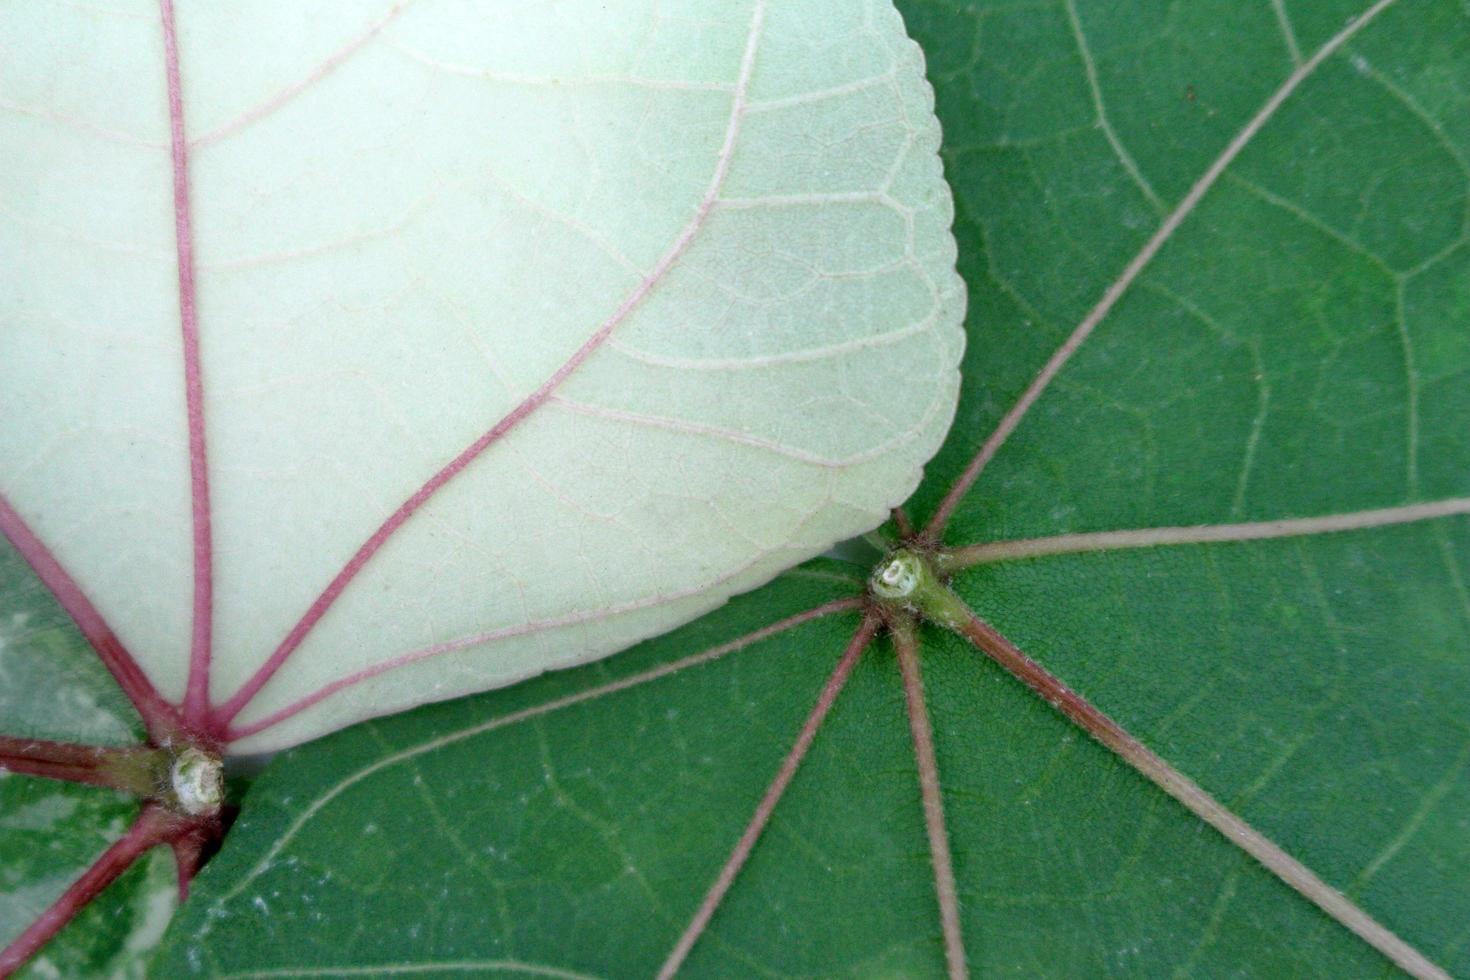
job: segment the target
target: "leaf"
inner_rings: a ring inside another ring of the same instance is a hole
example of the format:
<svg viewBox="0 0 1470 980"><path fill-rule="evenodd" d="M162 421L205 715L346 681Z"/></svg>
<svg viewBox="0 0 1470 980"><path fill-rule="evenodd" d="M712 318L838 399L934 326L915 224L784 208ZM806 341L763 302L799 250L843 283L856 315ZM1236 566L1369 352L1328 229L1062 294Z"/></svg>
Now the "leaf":
<svg viewBox="0 0 1470 980"><path fill-rule="evenodd" d="M974 562L953 580L955 591L1021 648L1375 920L1447 972L1470 976L1470 747L1470 457L1465 220L1470 139L1470 17L1447 0L1354 4L957 4L912 0L902 8L929 58L959 215L960 265L972 293L964 387L955 428L908 507L920 524L949 509L944 546ZM544 975L644 976L663 965L726 863L856 625L853 614L827 615L705 663L570 703L562 700L720 645L859 588L814 589L802 576L844 574L825 562L799 571L695 624L605 663L344 732L279 758L247 799L239 826L169 935L163 970L368 972L388 966ZM1389 961L949 633L926 624L919 639L964 952L974 974L1369 976L1395 973ZM683 964L688 975L941 975L945 938L899 672L882 642L865 651L750 855Z"/></svg>
<svg viewBox="0 0 1470 980"><path fill-rule="evenodd" d="M112 791L6 774L0 781L0 937L0 943L7 943L58 897L123 830L137 805ZM166 850L155 850L114 884L18 975L30 977L81 976L142 976L145 956L162 936L177 903L174 860Z"/></svg>
<svg viewBox="0 0 1470 980"><path fill-rule="evenodd" d="M515 963L597 973L648 974L656 969L740 828L832 667L827 652L842 645L857 619L851 612L815 619L717 658L641 684L638 679L853 590L848 571L827 563L793 573L697 623L599 664L538 679L482 699L463 700L355 729L280 756L254 788L226 849L197 879L202 901L191 903L158 970L165 975L384 964ZM839 845L829 839L826 806L801 808L822 822L783 833L803 854L800 864L776 861L764 897L774 904L750 929L779 943L798 907L832 927L831 941L788 948L825 973L836 963L932 963L926 943L911 940L932 918L918 821L904 777L896 799L870 797L864 829ZM819 749L832 765L826 782L805 783L814 804L825 794L848 800L885 770L904 776L906 747L885 666L871 660L861 669L832 723L854 722L846 742L825 739ZM837 896L808 878L833 861L864 857L859 868L844 869L849 883L890 893L875 911L889 926L877 933L846 928ZM907 890L889 889L893 870L918 870ZM540 714L546 704L580 695L588 700ZM347 924L361 914L375 926L356 935ZM873 708L897 724L871 729ZM888 947L894 933L907 937L902 950ZM750 964L721 959L739 973Z"/></svg>
<svg viewBox="0 0 1470 980"><path fill-rule="evenodd" d="M143 733L138 717L64 611L7 540L0 538L0 731L17 737L74 741L105 745L125 745L139 741Z"/></svg>
<svg viewBox="0 0 1470 980"><path fill-rule="evenodd" d="M63 611L4 539L0 543L0 732L23 737L122 745L137 741L142 731L138 718ZM0 948L7 944L62 893L123 830L137 804L115 791L0 772ZM28 966L30 976L138 975L143 955L161 936L177 901L172 857L158 852L119 881Z"/></svg>
<svg viewBox="0 0 1470 980"><path fill-rule="evenodd" d="M118 8L22 5L3 13L5 35L28 39L3 64L7 274L0 300L0 494L37 542L23 550L53 555L188 727L244 753L281 748L367 717L595 659L680 623L875 524L912 490L954 411L963 300L922 59L888 3L698 3L673 14L657 3L544 6L361 2L326 19L288 2L248 8L163 2Z"/></svg>

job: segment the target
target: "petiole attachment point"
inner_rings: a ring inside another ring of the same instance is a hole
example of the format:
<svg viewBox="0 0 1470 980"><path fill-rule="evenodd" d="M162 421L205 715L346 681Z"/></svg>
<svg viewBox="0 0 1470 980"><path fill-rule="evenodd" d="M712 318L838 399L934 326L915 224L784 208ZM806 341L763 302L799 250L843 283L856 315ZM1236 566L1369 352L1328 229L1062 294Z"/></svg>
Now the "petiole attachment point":
<svg viewBox="0 0 1470 980"><path fill-rule="evenodd" d="M936 572L929 556L915 549L899 548L887 555L870 576L869 592L883 605L917 614L940 625L953 628L965 619L965 608Z"/></svg>
<svg viewBox="0 0 1470 980"><path fill-rule="evenodd" d="M908 550L901 549L889 554L873 573L870 580L870 588L876 597L891 602L908 603L918 590L926 569L918 555Z"/></svg>
<svg viewBox="0 0 1470 980"><path fill-rule="evenodd" d="M222 804L224 795L223 766L219 759L196 748L188 747L175 757L170 770L170 802L179 811L189 816L202 816L216 812Z"/></svg>

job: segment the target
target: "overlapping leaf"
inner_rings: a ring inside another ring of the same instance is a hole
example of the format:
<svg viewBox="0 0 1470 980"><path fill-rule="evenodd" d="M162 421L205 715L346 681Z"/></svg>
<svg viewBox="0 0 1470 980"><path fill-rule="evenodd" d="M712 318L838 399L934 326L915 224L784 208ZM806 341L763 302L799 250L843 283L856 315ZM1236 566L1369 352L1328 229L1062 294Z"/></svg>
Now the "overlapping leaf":
<svg viewBox="0 0 1470 980"><path fill-rule="evenodd" d="M0 677L0 732L21 737L72 740L95 744L126 744L136 741L142 731L137 718L79 633L6 541L0 540ZM7 944L49 904L121 833L136 811L136 803L113 791L0 772L0 946ZM33 975L139 974L146 954L162 935L176 901L173 858L161 851L116 884L31 965Z"/></svg>
<svg viewBox="0 0 1470 980"><path fill-rule="evenodd" d="M71 574L166 699L185 704L185 720L242 753L281 748L365 718L595 659L668 628L875 524L913 488L954 413L964 304L923 58L889 2L718 2L531 5L362 0L322 18L293 3L244 7L137 0L124 7L17 5L0 14L3 34L20 40L0 65L3 210L0 231L8 268L0 293L0 495Z"/></svg>
<svg viewBox="0 0 1470 980"><path fill-rule="evenodd" d="M1093 553L1030 547L958 574L954 588L1019 645L1449 973L1470 975L1470 727L1470 519L1424 506L1470 499L1470 307L1464 238L1470 129L1470 21L1450 0L1398 0L1359 30L1357 4L963 5L915 0L903 5L938 89L972 308L960 421L911 506L924 519L1040 369L1227 146L1310 58L1347 28L1346 43L1301 78L1061 371L953 514L947 545L1136 529ZM853 613L833 613L731 650L723 645L838 597L859 595L863 567L811 565L689 627L605 663L345 732L281 757L247 799L241 823L177 923L159 969L238 975L272 971L475 970L513 975L642 976L657 970L716 875L855 625ZM1391 974L1389 963L959 642L926 628L923 660L970 965L977 974L1348 976ZM881 643L867 652L757 847L686 963L689 975L939 975L945 963L898 673ZM1148 529L1204 524L1219 528L1339 514L1357 529L1160 546ZM644 674L710 649L720 657L656 677Z"/></svg>
<svg viewBox="0 0 1470 980"><path fill-rule="evenodd" d="M1470 129L1470 26L1452 3L1399 3L1312 72L1261 128L1036 406L954 516L949 544L1092 531L1312 517L1470 496L1464 226ZM1255 542L1041 557L962 572L955 587L1022 646L1393 929L1454 972L1470 969L1466 937L1470 630L1466 520L1454 517L1404 526ZM359 880L319 891L308 876L335 872L330 841L373 813L424 828L427 804L389 786L415 777L385 766L357 806L314 803L341 780L327 756L358 772L444 729L514 710L504 694L356 733L283 762L257 798L261 823L244 829L188 923L209 924L213 937L177 945L225 969L244 968L234 936L272 927L279 967L496 960L611 976L654 970L721 863L776 763L727 745L692 764L685 750L738 699L761 708L737 743L754 748L798 726L797 706L765 706L835 661L842 639L793 632L777 649L801 651L801 673L756 648L636 696L666 713L652 745L637 713L609 698L417 755L424 797L481 793L487 806L428 835L440 844L456 836L490 867L455 864L391 895ZM971 340L960 422L914 505L924 517L1021 391L1200 176L1292 73L1360 11L1200 5L1152 20L1144 9L1062 4L965 8L913 2L905 9L930 58L961 215L962 268L972 288ZM1362 976L1388 969L1374 953L958 643L928 636L928 682L970 961L981 972ZM693 974L937 974L943 963L895 670L881 650L870 655L688 966ZM344 919L408 924L342 951L307 945L310 923ZM691 815L666 825L664 795L645 781L650 770L672 780ZM285 917L252 919L246 898L268 887L288 896ZM473 760L518 760L519 777L464 778ZM544 858L501 825L531 820L556 853ZM435 885L479 898L453 910L426 895ZM603 867L605 873L568 884L561 868ZM781 615L785 591L750 598ZM386 837L363 863L403 851ZM757 624L733 619L711 643ZM506 904L488 902L491 881L508 888Z"/></svg>

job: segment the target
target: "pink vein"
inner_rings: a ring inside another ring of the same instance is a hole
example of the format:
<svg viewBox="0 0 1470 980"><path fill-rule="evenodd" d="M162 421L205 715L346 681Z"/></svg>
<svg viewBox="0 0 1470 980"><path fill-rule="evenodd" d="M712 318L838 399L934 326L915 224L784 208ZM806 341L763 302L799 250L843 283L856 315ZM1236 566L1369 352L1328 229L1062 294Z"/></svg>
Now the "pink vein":
<svg viewBox="0 0 1470 980"><path fill-rule="evenodd" d="M369 26L365 32L333 53L308 74L258 106L191 141L190 146L196 148L205 146L246 127L278 110L341 66L375 37L407 7L409 0L393 4L384 16Z"/></svg>
<svg viewBox="0 0 1470 980"><path fill-rule="evenodd" d="M184 703L184 716L193 726L202 726L208 713L212 622L212 540L210 496L205 431L188 163L177 38L172 0L160 0L170 121L180 320L182 335L189 448L193 537L193 607L189 672Z"/></svg>
<svg viewBox="0 0 1470 980"><path fill-rule="evenodd" d="M946 959L950 980L964 980L969 976L959 913L959 899L945 819L934 737L926 705L922 674L912 626L905 625L894 628L892 633L902 677L907 711L919 777L923 810L944 940Z"/></svg>
<svg viewBox="0 0 1470 980"><path fill-rule="evenodd" d="M594 610L583 610L444 641L383 660L325 685L287 705L266 717L242 726L228 725L222 736L226 741L238 740L258 733L310 708L343 689L413 663L487 643L575 625L591 623L696 596L735 579L760 563L760 556L717 578L692 586Z"/></svg>
<svg viewBox="0 0 1470 980"><path fill-rule="evenodd" d="M377 663L325 685L265 717L246 725L228 727L223 735L227 741L234 741L259 733L321 702L333 694L361 682L413 663L498 640L527 635L546 630L592 622L644 609L707 591L712 586L707 583L701 586L597 610L574 613L442 642ZM859 600L842 600L836 608L850 608Z"/></svg>
<svg viewBox="0 0 1470 980"><path fill-rule="evenodd" d="M771 784L757 806L751 819L689 924L657 974L659 980L667 980L676 974L704 931L750 854L769 821L775 808L803 761L818 731L847 681L859 657L871 641L880 623L876 614L869 611L826 683Z"/></svg>
<svg viewBox="0 0 1470 980"><path fill-rule="evenodd" d="M835 601L801 612L720 645L640 673L527 708L443 735L377 760L341 780L306 806L288 828L276 836L268 850L251 870L237 880L225 894L216 896L214 907L219 908L246 888L267 869L307 823L342 793L378 772L412 758L535 718L640 686L696 666L708 664L794 627L826 615L863 608L863 600L854 597Z"/></svg>
<svg viewBox="0 0 1470 980"><path fill-rule="evenodd" d="M1287 98L1328 58L1397 0L1379 0L1351 21L1287 78L1203 174L1081 322L1050 359L997 426L940 503L923 533L928 540L936 541L961 500L1047 387L1187 218L1237 156L1274 115Z"/></svg>
<svg viewBox="0 0 1470 980"><path fill-rule="evenodd" d="M951 593L956 605L963 610L963 617L949 625L985 654L1231 842L1261 863L1264 867L1414 977L1424 980L1449 980L1448 974L1301 863L1149 748L1111 718L1033 660L988 623L978 617Z"/></svg>
<svg viewBox="0 0 1470 980"><path fill-rule="evenodd" d="M1455 498L1409 505L1304 518L1233 524L1146 528L1056 535L1048 537L984 543L956 549L939 557L939 565L945 571L954 571L979 564L1062 554L1191 544L1239 542L1362 530L1460 515L1470 515L1470 498Z"/></svg>
<svg viewBox="0 0 1470 980"><path fill-rule="evenodd" d="M229 700L220 706L212 717L212 730L221 733L282 666L356 576L387 540L413 516L438 490L549 399L554 391L606 342L608 338L646 298L689 247L710 214L729 171L741 123L765 6L759 3L754 14L726 129L713 176L692 218L652 270L572 356L535 391L427 481L380 525L327 586L264 664Z"/></svg>
<svg viewBox="0 0 1470 980"><path fill-rule="evenodd" d="M142 667L132 656L77 583L4 497L0 494L0 530L56 598L94 649L100 659L139 713L152 739L160 744L182 728L182 722L174 708L156 690Z"/></svg>

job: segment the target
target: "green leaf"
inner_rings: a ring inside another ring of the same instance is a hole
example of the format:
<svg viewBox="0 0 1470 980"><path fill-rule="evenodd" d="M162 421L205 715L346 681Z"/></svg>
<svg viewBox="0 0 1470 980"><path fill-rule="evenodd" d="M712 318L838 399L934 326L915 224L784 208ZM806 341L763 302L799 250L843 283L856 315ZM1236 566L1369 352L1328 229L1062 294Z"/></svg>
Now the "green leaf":
<svg viewBox="0 0 1470 980"><path fill-rule="evenodd" d="M21 737L106 745L135 745L144 735L137 715L70 619L8 541L0 536L0 733Z"/></svg>
<svg viewBox="0 0 1470 980"><path fill-rule="evenodd" d="M909 506L925 520L1090 310L1102 312L955 509L943 541L952 548L1019 540L955 576L957 593L1029 654L1363 910L1448 972L1470 976L1470 518L1470 254L1465 241L1470 149L1470 16L1450 0L1402 0L1365 10L1357 4L966 4L916 0L902 4L936 86L971 308L959 421ZM181 972L350 971L397 965L531 975L647 976L663 963L725 862L856 624L829 616L668 676L592 697L599 689L859 588L804 579L835 572L825 563L793 573L690 627L595 666L348 731L280 757L247 799L240 825L174 928L160 966ZM1371 976L1394 972L1383 957L955 638L925 626L923 662L967 959L975 974ZM930 976L946 969L941 924L898 671L884 643L865 653L760 840L684 966L690 976ZM1092 532L1120 534L1037 544L1030 539Z"/></svg>
<svg viewBox="0 0 1470 980"><path fill-rule="evenodd" d="M516 963L598 974L649 975L661 962L776 768L858 617L852 613L820 618L702 664L604 694L599 691L720 646L787 616L851 593L861 580L831 562L796 571L691 626L602 663L550 676L483 698L463 700L360 727L282 755L253 787L226 849L198 878L199 897L178 922L160 972L220 974L407 962L426 967L459 962ZM919 816L912 806L901 705L892 698L892 667L872 658L860 668L819 744L800 785L799 819L778 832L782 852L752 868L762 883L736 945L761 941L782 952L789 969L830 973L839 966L887 971L934 962L926 935L932 919ZM750 950L713 951L712 961L734 974L751 970ZM543 707L580 694L588 700L540 714ZM820 930L801 943L782 940L807 928ZM839 816L823 800L851 801Z"/></svg>
<svg viewBox="0 0 1470 980"><path fill-rule="evenodd" d="M137 803L112 791L0 773L0 917L0 944L6 944L54 901L126 827L136 813ZM166 849L155 849L120 878L19 973L24 977L142 977L147 955L162 936L178 901L174 859Z"/></svg>
<svg viewBox="0 0 1470 980"><path fill-rule="evenodd" d="M876 524L913 489L954 414L964 302L923 59L889 2L700 2L673 14L660 2L483 5L365 0L324 18L291 1L249 6L184 3L132 7L10 5L0 15L0 32L24 40L0 67L7 272L0 295L0 493L88 595L165 699L183 707L185 721L245 753L279 749L374 715L501 685L606 655L679 624Z"/></svg>
<svg viewBox="0 0 1470 980"><path fill-rule="evenodd" d="M142 735L140 722L93 652L45 588L5 540L0 537L0 734L101 745L134 745ZM0 948L7 944L48 907L124 830L138 810L135 800L110 790L12 774L0 769ZM140 975L142 956L160 938L177 901L174 861L166 851L158 851L123 877L37 957L22 976Z"/></svg>

